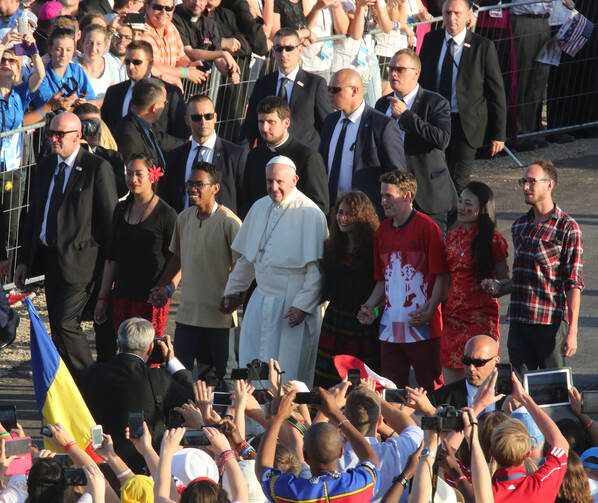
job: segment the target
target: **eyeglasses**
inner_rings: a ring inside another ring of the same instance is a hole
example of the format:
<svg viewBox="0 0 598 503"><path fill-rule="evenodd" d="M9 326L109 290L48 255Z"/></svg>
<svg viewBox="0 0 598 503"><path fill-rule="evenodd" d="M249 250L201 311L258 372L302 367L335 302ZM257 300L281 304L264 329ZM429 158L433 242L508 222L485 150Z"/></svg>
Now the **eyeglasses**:
<svg viewBox="0 0 598 503"><path fill-rule="evenodd" d="M160 12L161 11L171 12L174 10L174 6L169 6L157 4L153 3L155 4L151 4L151 8L156 11Z"/></svg>
<svg viewBox="0 0 598 503"><path fill-rule="evenodd" d="M131 59L125 58L124 60L124 64L127 65L131 65L138 66L143 64L144 62L143 60L139 59Z"/></svg>
<svg viewBox="0 0 598 503"><path fill-rule="evenodd" d="M402 73L408 70L416 70L416 68L412 67L392 66L388 66L389 72L393 72Z"/></svg>
<svg viewBox="0 0 598 503"><path fill-rule="evenodd" d="M207 113L205 114L192 114L189 116L192 122L200 122L202 119L208 121L213 120L215 113Z"/></svg>
<svg viewBox="0 0 598 503"><path fill-rule="evenodd" d="M187 189L194 189L201 190L203 187L215 185L212 183L199 182L191 181L187 181L186 184Z"/></svg>
<svg viewBox="0 0 598 503"><path fill-rule="evenodd" d="M300 46L296 46L288 45L290 46L275 45L274 47L274 51L278 53L280 53L284 50L286 52L291 52Z"/></svg>
<svg viewBox="0 0 598 503"><path fill-rule="evenodd" d="M464 366L468 366L473 365L477 368L481 367L485 365L496 357L494 356L487 359L482 359L472 358L466 355L461 356L461 360Z"/></svg>
<svg viewBox="0 0 598 503"><path fill-rule="evenodd" d="M49 138L51 138L55 136L59 139L63 139L67 133L78 132L78 130L59 131L55 130L47 130L47 134Z"/></svg>
<svg viewBox="0 0 598 503"><path fill-rule="evenodd" d="M533 178L520 178L518 181L518 185L523 188L526 184L532 186L537 182L544 181L549 181L552 179L548 178L535 179Z"/></svg>
<svg viewBox="0 0 598 503"><path fill-rule="evenodd" d="M119 39L125 40L127 41L131 41L133 40L133 36L132 35L128 35L122 34L118 32L115 32L114 35Z"/></svg>
<svg viewBox="0 0 598 503"><path fill-rule="evenodd" d="M333 94L337 94L344 88L352 88L355 86L351 86L347 85L345 86L328 86L327 91L328 89L328 93Z"/></svg>
<svg viewBox="0 0 598 503"><path fill-rule="evenodd" d="M0 60L0 64L16 64L18 61L18 59L14 58L8 58L3 56Z"/></svg>

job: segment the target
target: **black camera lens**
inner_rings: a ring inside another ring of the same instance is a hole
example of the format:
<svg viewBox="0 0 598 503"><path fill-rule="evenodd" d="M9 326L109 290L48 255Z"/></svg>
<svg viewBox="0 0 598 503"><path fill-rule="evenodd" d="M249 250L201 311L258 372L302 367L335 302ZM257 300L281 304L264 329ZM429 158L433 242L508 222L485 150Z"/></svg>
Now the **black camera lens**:
<svg viewBox="0 0 598 503"><path fill-rule="evenodd" d="M85 119L81 121L82 127L82 136L85 138L93 137L98 133L100 129L100 125L99 121L92 119Z"/></svg>

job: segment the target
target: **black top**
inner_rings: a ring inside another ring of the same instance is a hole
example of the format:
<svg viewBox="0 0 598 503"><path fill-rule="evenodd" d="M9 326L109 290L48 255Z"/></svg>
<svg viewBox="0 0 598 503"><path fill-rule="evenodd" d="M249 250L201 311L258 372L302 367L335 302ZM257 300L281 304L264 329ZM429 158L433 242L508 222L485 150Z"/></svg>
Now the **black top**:
<svg viewBox="0 0 598 503"><path fill-rule="evenodd" d="M336 308L345 311L357 313L362 305L368 298L375 284L373 277L373 269L367 270L362 268L358 269L350 266L352 258L349 254L344 263L335 263L323 261L322 265L324 281L323 280L322 301L328 300Z"/></svg>
<svg viewBox="0 0 598 503"><path fill-rule="evenodd" d="M125 298L141 300L148 298L149 291L156 283L162 273L171 254L168 250L177 217L176 212L161 199L152 212L145 220L138 224L130 224L125 221L124 214L128 201L120 202L114 211L113 226L113 240L109 249L108 260L116 261L116 267L114 281L114 294Z"/></svg>
<svg viewBox="0 0 598 503"><path fill-rule="evenodd" d="M289 0L275 0L274 7L274 12L280 14L280 26L297 30L306 28L307 26L305 15L304 14L301 0L296 3Z"/></svg>
<svg viewBox="0 0 598 503"><path fill-rule="evenodd" d="M173 23L177 29L185 46L190 46L195 49L212 50L219 50L221 47L221 37L216 21L205 16L199 16L194 20L181 4L176 6L173 18Z"/></svg>

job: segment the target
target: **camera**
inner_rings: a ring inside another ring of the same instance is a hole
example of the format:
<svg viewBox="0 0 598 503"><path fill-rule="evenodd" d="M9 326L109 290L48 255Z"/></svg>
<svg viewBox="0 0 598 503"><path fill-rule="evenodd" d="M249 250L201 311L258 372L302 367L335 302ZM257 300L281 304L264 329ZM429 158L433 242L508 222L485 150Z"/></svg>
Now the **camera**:
<svg viewBox="0 0 598 503"><path fill-rule="evenodd" d="M426 416L422 417L421 426L422 430L433 430L441 432L456 431L461 431L464 429L464 425L462 417L462 410L457 409L453 406L447 405L443 405L441 410L437 415L430 417Z"/></svg>
<svg viewBox="0 0 598 503"><path fill-rule="evenodd" d="M91 119L85 119L81 121L81 126L82 126L81 130L83 138L90 138L96 136L100 129L100 124L97 120Z"/></svg>
<svg viewBox="0 0 598 503"><path fill-rule="evenodd" d="M251 363L247 364L247 368L242 368L232 369L231 374L231 379L236 380L247 380L252 381L261 380L265 380L269 378L269 364L258 359L254 359Z"/></svg>

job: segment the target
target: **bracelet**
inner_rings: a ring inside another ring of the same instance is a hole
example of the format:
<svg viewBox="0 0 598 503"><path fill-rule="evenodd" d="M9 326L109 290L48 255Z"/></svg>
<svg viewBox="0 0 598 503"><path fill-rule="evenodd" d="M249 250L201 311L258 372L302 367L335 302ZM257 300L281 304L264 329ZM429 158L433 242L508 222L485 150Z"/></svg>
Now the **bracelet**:
<svg viewBox="0 0 598 503"><path fill-rule="evenodd" d="M291 415L286 418L287 422L301 433L301 435L305 435L307 429L298 419Z"/></svg>
<svg viewBox="0 0 598 503"><path fill-rule="evenodd" d="M182 73L181 79L186 79L188 76L188 69L184 67L179 67Z"/></svg>
<svg viewBox="0 0 598 503"><path fill-rule="evenodd" d="M398 31L399 30L401 25L400 22L394 21L394 31Z"/></svg>
<svg viewBox="0 0 598 503"><path fill-rule="evenodd" d="M594 422L591 418L588 423L584 426L584 431L588 431Z"/></svg>
<svg viewBox="0 0 598 503"><path fill-rule="evenodd" d="M5 431L6 432L0 433L0 439L1 439L7 436L10 436L10 433Z"/></svg>
<svg viewBox="0 0 598 503"><path fill-rule="evenodd" d="M379 314L379 309L377 306L374 308L375 318L376 319L378 318L380 313Z"/></svg>
<svg viewBox="0 0 598 503"><path fill-rule="evenodd" d="M173 292L172 288L168 285L165 286L165 287L167 290L169 298L172 298L173 294Z"/></svg>
<svg viewBox="0 0 598 503"><path fill-rule="evenodd" d="M245 456L254 451L254 448L250 445L248 444L242 451L239 455L240 457L245 458Z"/></svg>
<svg viewBox="0 0 598 503"><path fill-rule="evenodd" d="M400 483L403 487L405 489L408 483L408 481L404 475L404 473L401 473L401 474L393 478L392 481L393 484L398 483Z"/></svg>
<svg viewBox="0 0 598 503"><path fill-rule="evenodd" d="M239 454L250 444L245 440L243 440L236 449L237 454L241 455Z"/></svg>
<svg viewBox="0 0 598 503"><path fill-rule="evenodd" d="M117 478L120 479L129 474L133 472L132 471L131 469L128 469L116 475Z"/></svg>
<svg viewBox="0 0 598 503"><path fill-rule="evenodd" d="M75 446L76 444L76 442L75 441L71 441L65 445L64 449L65 453L67 453L71 447Z"/></svg>
<svg viewBox="0 0 598 503"><path fill-rule="evenodd" d="M344 424L349 422L349 420L345 418L346 419L344 419L340 421L339 422L338 426L339 428Z"/></svg>
<svg viewBox="0 0 598 503"><path fill-rule="evenodd" d="M463 480L467 481L467 477L466 476L462 474L462 475L458 477L458 478L454 480L455 484L456 485L459 481Z"/></svg>
<svg viewBox="0 0 598 503"><path fill-rule="evenodd" d="M37 110L41 115L44 118L46 118L46 116L42 110L41 111L41 107L40 106Z"/></svg>

